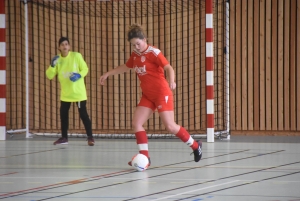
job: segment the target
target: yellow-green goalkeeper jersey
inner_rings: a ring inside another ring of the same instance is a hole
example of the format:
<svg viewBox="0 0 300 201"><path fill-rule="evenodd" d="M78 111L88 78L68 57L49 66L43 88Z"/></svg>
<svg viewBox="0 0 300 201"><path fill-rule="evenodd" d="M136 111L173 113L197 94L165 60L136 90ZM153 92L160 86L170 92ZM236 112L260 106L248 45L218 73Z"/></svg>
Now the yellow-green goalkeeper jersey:
<svg viewBox="0 0 300 201"><path fill-rule="evenodd" d="M81 54L77 52L69 52L67 56L63 57L59 55L60 57L54 67L49 66L49 67L46 71L46 75L51 81L57 74L61 87L61 91L60 100L67 102L77 102L87 100L86 89L84 81L84 77L88 74L88 67ZM70 79L70 75L73 73L79 73L82 77L73 83Z"/></svg>

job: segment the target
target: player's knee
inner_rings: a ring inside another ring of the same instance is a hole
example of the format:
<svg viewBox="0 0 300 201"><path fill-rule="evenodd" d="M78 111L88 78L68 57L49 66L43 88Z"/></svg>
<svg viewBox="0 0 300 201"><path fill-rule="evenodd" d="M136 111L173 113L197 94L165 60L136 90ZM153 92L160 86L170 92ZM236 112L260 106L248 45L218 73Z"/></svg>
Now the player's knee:
<svg viewBox="0 0 300 201"><path fill-rule="evenodd" d="M132 126L133 128L137 128L141 126L141 124L137 121L132 121Z"/></svg>
<svg viewBox="0 0 300 201"><path fill-rule="evenodd" d="M89 118L88 114L86 110L79 110L79 114L82 119L88 119Z"/></svg>
<svg viewBox="0 0 300 201"><path fill-rule="evenodd" d="M165 127L168 132L172 133L176 133L177 129L177 125L175 123L173 124L166 124Z"/></svg>

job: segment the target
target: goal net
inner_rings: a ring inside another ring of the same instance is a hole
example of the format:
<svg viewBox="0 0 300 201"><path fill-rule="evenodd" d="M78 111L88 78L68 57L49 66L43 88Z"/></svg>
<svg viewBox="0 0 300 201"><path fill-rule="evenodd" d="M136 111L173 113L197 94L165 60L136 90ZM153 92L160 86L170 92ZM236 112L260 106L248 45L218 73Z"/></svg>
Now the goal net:
<svg viewBox="0 0 300 201"><path fill-rule="evenodd" d="M16 18L22 19L20 26L12 25L8 28L11 34L22 33L14 38L8 38L8 46L15 48L19 42L22 48L18 54L10 54L9 65L18 65L13 62L20 54L24 60L24 52L28 50L28 75L26 75L24 69L19 75L23 83L28 79L28 89L22 89L21 93L13 91L18 90L12 83L8 101L19 101L13 99L22 99L20 118L27 116L29 120L28 128L29 132L35 134L60 136L60 117L59 113L60 103L60 87L57 77L51 81L46 78L45 72L49 65L52 57L58 53L58 39L62 36L66 36L70 39L71 51L80 52L88 65L89 72L85 79L88 97L87 106L89 115L92 121L93 135L97 137L125 138L134 136L131 126L134 110L141 96L138 79L133 71L127 73L109 77L105 86L99 85L99 79L102 74L115 67L126 62L131 53L132 48L126 37L126 32L130 24L135 23L141 24L147 33L148 43L159 48L163 53L175 70L175 80L177 87L174 91L175 122L184 127L193 135L205 136L207 129L206 64L206 37L205 33L206 25L205 0L167 0L131 1L103 0L75 1L31 0L27 2L27 10L25 15L24 12L25 3L19 9ZM228 8L225 0L214 0L213 6L214 82L214 126L215 134L219 136L229 134L228 61ZM173 137L166 131L156 111L144 125L149 137ZM70 136L85 136L85 131L74 103L69 110L69 130ZM7 128L14 130L21 125L9 119ZM24 104L26 91L29 95L28 105ZM9 72L17 80L17 70ZM24 42L26 31L28 31L28 43ZM9 1L8 6L11 11L14 3ZM10 108L7 113L13 113L16 108ZM27 115L24 107L29 107ZM27 25L22 21L27 19Z"/></svg>

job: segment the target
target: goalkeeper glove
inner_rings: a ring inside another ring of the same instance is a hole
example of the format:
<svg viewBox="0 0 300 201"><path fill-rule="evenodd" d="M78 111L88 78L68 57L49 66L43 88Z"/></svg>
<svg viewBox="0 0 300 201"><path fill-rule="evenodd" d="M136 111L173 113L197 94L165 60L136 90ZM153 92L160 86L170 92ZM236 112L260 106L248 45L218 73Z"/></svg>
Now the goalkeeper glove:
<svg viewBox="0 0 300 201"><path fill-rule="evenodd" d="M70 75L70 79L73 83L74 82L81 78L81 75L78 73L72 73L71 77Z"/></svg>
<svg viewBox="0 0 300 201"><path fill-rule="evenodd" d="M57 54L56 56L52 58L51 63L51 67L55 67L55 65L56 65L59 58L59 57Z"/></svg>

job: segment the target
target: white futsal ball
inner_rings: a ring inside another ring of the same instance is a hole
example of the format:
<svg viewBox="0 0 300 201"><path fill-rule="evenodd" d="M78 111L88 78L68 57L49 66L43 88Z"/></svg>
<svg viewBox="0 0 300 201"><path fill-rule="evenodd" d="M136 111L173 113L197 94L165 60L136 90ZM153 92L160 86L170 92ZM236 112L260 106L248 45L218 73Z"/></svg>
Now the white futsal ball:
<svg viewBox="0 0 300 201"><path fill-rule="evenodd" d="M149 162L148 157L144 156L146 155L140 154L135 154L137 155L133 156L131 163L133 168L137 170L138 171L144 171L148 168Z"/></svg>

